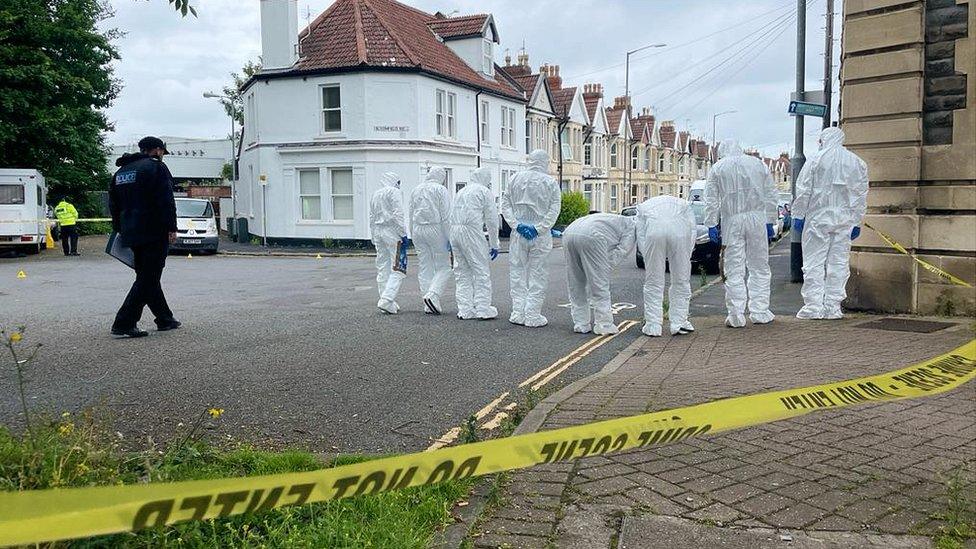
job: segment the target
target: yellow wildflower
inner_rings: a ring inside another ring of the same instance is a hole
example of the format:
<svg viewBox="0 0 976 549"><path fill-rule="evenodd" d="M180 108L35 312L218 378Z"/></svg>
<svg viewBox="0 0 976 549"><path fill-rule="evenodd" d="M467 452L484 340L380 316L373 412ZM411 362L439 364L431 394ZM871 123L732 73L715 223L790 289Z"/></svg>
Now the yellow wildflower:
<svg viewBox="0 0 976 549"><path fill-rule="evenodd" d="M215 419L220 417L224 412L224 409L220 408L211 408L207 410L207 412L211 417Z"/></svg>
<svg viewBox="0 0 976 549"><path fill-rule="evenodd" d="M11 343L16 343L20 342L23 338L22 334L19 332L15 332L11 334L10 338L9 338Z"/></svg>
<svg viewBox="0 0 976 549"><path fill-rule="evenodd" d="M73 432L74 428L74 424L71 422L66 422L60 424L58 428L59 434L63 436L69 435Z"/></svg>

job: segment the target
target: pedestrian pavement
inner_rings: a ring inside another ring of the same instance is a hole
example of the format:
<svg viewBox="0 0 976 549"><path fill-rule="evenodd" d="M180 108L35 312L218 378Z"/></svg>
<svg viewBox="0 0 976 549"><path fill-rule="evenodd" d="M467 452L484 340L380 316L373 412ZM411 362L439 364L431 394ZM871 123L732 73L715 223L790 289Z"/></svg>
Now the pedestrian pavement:
<svg viewBox="0 0 976 549"><path fill-rule="evenodd" d="M664 446L541 466L510 474L498 494L499 505L487 507L468 535L473 547L825 547L927 547L955 512L976 513L976 382L937 396L819 412L792 419ZM698 331L688 336L639 339L597 374L545 400L526 419L525 426L548 430L749 394L843 380L900 368L948 352L973 338L972 319L948 322L950 326L931 333L880 330L866 325L878 317L852 314L842 321L801 321L781 313L773 324L736 330L724 327L724 312L713 309L722 302L723 284L709 287L694 309L708 311L708 316L693 318ZM788 245L774 252L773 310L798 309L798 286L788 282Z"/></svg>

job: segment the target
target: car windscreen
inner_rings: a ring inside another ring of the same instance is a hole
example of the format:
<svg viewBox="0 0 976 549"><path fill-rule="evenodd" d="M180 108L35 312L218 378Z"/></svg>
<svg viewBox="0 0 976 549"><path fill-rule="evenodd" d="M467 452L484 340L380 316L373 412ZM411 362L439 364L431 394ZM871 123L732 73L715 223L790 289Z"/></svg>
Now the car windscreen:
<svg viewBox="0 0 976 549"><path fill-rule="evenodd" d="M21 205L25 203L25 187L20 184L0 184L0 205Z"/></svg>
<svg viewBox="0 0 976 549"><path fill-rule="evenodd" d="M705 207L703 203L695 202L691 202L690 206L695 217L696 223L700 225L704 223L704 215Z"/></svg>
<svg viewBox="0 0 976 549"><path fill-rule="evenodd" d="M187 217L198 218L204 217L208 218L213 216L213 211L212 206L209 201L199 200L185 200L175 199L176 205L177 217L189 218Z"/></svg>

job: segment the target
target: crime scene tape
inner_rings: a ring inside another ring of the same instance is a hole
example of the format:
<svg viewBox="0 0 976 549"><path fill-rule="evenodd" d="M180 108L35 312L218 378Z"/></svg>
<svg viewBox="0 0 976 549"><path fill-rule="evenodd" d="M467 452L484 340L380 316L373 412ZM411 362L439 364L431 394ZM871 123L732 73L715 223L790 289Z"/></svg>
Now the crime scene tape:
<svg viewBox="0 0 976 549"><path fill-rule="evenodd" d="M675 443L687 439L801 416L810 412L938 394L958 387L976 377L976 338L949 353L893 372L821 385L742 396L658 412L417 453L308 472L182 482L0 493L0 545L30 544L122 532L192 520L201 520L401 489L621 451Z"/></svg>
<svg viewBox="0 0 976 549"><path fill-rule="evenodd" d="M49 222L56 225L59 222L55 219L46 219L9 220L0 220L0 224L29 223L36 223ZM75 223L88 222L111 222L112 218L78 218Z"/></svg>
<svg viewBox="0 0 976 549"><path fill-rule="evenodd" d="M914 254L910 252L900 244L894 240L887 234L865 222L864 225L873 231L892 248L908 256L928 271L954 284L972 288L973 286L967 282L919 258Z"/></svg>

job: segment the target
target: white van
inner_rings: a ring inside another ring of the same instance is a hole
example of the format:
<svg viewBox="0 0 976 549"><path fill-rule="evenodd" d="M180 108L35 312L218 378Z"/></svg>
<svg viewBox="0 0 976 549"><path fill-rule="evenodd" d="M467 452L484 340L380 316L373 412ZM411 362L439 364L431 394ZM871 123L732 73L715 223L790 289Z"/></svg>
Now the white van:
<svg viewBox="0 0 976 549"><path fill-rule="evenodd" d="M0 247L16 247L30 254L38 253L46 246L47 222L47 190L44 178L39 171L32 169L0 169Z"/></svg>
<svg viewBox="0 0 976 549"><path fill-rule="evenodd" d="M697 180L692 182L690 186L688 200L691 202L704 201L705 195L706 180Z"/></svg>
<svg viewBox="0 0 976 549"><path fill-rule="evenodd" d="M169 247L174 250L190 251L199 250L215 254L218 249L218 229L214 210L210 201L205 199L175 198L177 218L177 235L176 242Z"/></svg>

